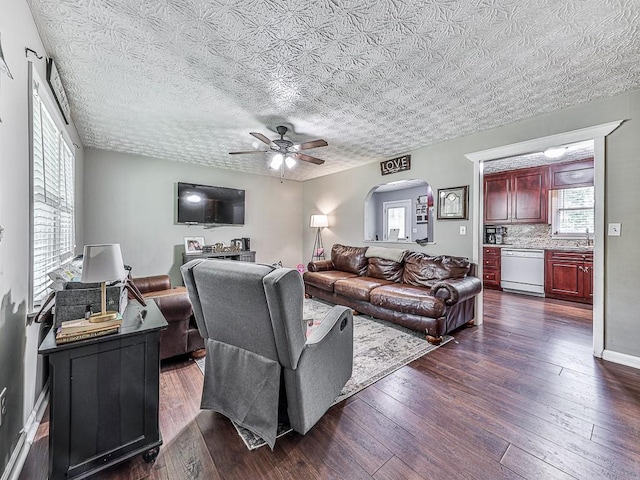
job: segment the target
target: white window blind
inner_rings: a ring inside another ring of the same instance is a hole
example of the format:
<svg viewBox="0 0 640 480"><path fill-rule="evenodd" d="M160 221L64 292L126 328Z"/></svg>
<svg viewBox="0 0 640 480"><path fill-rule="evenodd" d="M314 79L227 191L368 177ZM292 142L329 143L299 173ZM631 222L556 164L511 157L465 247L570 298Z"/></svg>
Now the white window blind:
<svg viewBox="0 0 640 480"><path fill-rule="evenodd" d="M33 147L32 170L32 222L33 288L32 292L33 304L37 305L42 298L46 295L50 280L47 274L59 267L71 259L75 250L74 219L74 169L75 157L73 151L47 109L38 92L38 82L34 80L32 90L32 143Z"/></svg>
<svg viewBox="0 0 640 480"><path fill-rule="evenodd" d="M594 186L588 187L554 190L552 200L552 217L553 231L554 235L576 235L580 236L585 235L588 230L589 234L594 232Z"/></svg>

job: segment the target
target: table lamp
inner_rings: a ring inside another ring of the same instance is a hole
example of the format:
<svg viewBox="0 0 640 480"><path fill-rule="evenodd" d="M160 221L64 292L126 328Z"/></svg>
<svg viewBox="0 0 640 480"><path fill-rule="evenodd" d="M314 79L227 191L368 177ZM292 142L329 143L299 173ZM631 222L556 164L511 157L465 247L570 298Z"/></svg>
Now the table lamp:
<svg viewBox="0 0 640 480"><path fill-rule="evenodd" d="M86 283L101 283L101 313L91 315L90 321L95 323L109 320L117 318L118 312L110 311L106 312L106 283L112 281L125 279L126 274L123 262L120 246L119 244L103 244L99 245L85 245L83 256L83 265L81 282Z"/></svg>
<svg viewBox="0 0 640 480"><path fill-rule="evenodd" d="M328 220L327 215L319 214L311 215L310 228L317 228L312 255L312 262L316 259L324 258L324 250L322 238L321 233L322 228L328 227Z"/></svg>

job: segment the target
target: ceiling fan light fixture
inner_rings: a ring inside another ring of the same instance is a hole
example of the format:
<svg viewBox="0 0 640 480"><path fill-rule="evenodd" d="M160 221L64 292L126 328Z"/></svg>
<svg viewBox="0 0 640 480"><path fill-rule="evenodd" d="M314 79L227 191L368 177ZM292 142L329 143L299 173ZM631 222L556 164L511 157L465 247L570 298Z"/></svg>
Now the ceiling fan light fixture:
<svg viewBox="0 0 640 480"><path fill-rule="evenodd" d="M270 168L274 169L278 169L282 164L284 159L282 154L278 153L273 156L270 164Z"/></svg>
<svg viewBox="0 0 640 480"><path fill-rule="evenodd" d="M288 155L285 159L286 166L290 169L294 166L295 166L297 162L296 161L293 157L289 156Z"/></svg>

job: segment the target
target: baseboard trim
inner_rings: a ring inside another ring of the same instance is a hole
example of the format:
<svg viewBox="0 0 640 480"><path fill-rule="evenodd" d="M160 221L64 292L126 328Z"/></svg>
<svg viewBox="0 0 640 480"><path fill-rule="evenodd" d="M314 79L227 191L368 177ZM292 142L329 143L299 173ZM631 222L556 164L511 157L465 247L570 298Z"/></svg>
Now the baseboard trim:
<svg viewBox="0 0 640 480"><path fill-rule="evenodd" d="M620 364L634 368L640 369L640 357L635 356L613 351L604 349L602 357L605 360Z"/></svg>
<svg viewBox="0 0 640 480"><path fill-rule="evenodd" d="M19 477L34 439L43 416L49 401L49 383L47 383L40 394L33 409L28 418L25 427L20 433L20 437L0 480L17 480Z"/></svg>

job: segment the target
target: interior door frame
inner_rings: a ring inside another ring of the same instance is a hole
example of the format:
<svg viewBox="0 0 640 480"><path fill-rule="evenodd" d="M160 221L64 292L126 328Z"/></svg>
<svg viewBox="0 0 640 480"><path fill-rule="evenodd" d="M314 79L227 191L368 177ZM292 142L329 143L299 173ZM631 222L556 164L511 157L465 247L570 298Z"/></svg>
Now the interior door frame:
<svg viewBox="0 0 640 480"><path fill-rule="evenodd" d="M473 185L473 261L478 267L478 278L483 278L481 241L483 237L483 169L485 161L542 151L549 147L590 140L594 142L595 229L594 238L593 329L593 356L602 358L604 350L604 331L605 327L604 308L605 287L604 283L605 261L605 201L606 197L605 184L605 137L614 131L624 120L616 121L529 140L490 149L468 153L464 156L474 164ZM483 324L483 292L476 297L476 324Z"/></svg>

